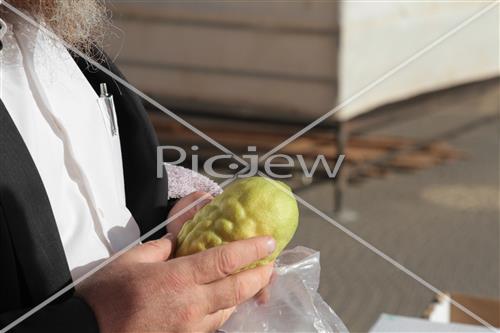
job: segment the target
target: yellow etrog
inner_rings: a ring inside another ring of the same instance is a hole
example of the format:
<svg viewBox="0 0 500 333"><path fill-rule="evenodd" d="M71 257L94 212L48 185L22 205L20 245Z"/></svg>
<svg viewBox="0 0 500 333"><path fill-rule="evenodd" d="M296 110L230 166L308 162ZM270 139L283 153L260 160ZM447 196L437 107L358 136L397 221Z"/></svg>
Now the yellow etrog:
<svg viewBox="0 0 500 333"><path fill-rule="evenodd" d="M257 236L272 236L276 241L276 249L271 255L245 268L250 268L266 264L275 259L289 242L296 231L299 215L296 201L289 187L285 183L262 177L251 177L238 180L227 187L223 193L218 196L210 203L197 212L193 219L185 223L178 235L176 257L193 254L206 249L233 241L251 238Z"/></svg>

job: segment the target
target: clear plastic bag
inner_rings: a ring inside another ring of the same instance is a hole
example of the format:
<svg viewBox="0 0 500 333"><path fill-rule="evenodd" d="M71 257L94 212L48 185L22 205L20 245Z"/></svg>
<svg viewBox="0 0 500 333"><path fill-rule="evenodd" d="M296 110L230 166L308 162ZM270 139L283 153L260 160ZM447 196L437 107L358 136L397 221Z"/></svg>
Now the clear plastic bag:
<svg viewBox="0 0 500 333"><path fill-rule="evenodd" d="M348 331L342 321L321 297L317 291L319 285L320 271L320 258L318 252L302 246L298 246L293 249L284 251L276 260L275 274L267 290L269 297L266 303L260 304L256 299L252 299L238 306L227 322L219 330L227 333L238 332L326 332L343 333Z"/></svg>

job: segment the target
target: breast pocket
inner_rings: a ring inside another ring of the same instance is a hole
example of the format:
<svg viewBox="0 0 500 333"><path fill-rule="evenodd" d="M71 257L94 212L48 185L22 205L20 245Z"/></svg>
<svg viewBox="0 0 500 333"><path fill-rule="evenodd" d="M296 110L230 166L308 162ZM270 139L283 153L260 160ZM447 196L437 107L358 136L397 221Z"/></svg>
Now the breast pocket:
<svg viewBox="0 0 500 333"><path fill-rule="evenodd" d="M124 182L122 158L120 140L116 111L112 96L107 97L99 97L99 108L100 108L103 121L107 134L106 135L113 165L113 176L117 193L117 200L120 205L125 205L125 195Z"/></svg>

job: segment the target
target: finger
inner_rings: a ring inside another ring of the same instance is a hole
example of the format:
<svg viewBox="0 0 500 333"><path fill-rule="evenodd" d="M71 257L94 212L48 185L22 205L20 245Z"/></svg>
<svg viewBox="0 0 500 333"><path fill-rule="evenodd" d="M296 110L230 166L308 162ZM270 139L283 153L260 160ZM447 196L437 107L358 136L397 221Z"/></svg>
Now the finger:
<svg viewBox="0 0 500 333"><path fill-rule="evenodd" d="M209 307L209 312L213 312L224 309L233 307L246 301L254 296L269 283L273 269L272 265L267 265L238 273L212 283L204 285L204 287L208 301Z"/></svg>
<svg viewBox="0 0 500 333"><path fill-rule="evenodd" d="M268 287L266 286L255 295L255 297L257 304L261 305L265 304L269 301L270 297L270 292Z"/></svg>
<svg viewBox="0 0 500 333"><path fill-rule="evenodd" d="M196 213L202 208L213 200L213 197L209 194L201 191L197 191L181 199L177 203L172 209L169 214L169 219L173 219L168 224L167 228L170 233L177 237L184 223L193 218Z"/></svg>
<svg viewBox="0 0 500 333"><path fill-rule="evenodd" d="M177 215L176 218L192 218L195 214L198 211L211 201L213 200L213 196L208 193L200 191L196 191L181 199L179 201L172 209L169 216ZM179 216L178 213L181 211L183 211ZM185 210L183 209L189 206L189 208Z"/></svg>
<svg viewBox="0 0 500 333"><path fill-rule="evenodd" d="M124 255L124 260L127 260L135 262L149 263L165 261L169 258L173 248L172 234L168 234L162 238L144 243L135 247L129 251Z"/></svg>
<svg viewBox="0 0 500 333"><path fill-rule="evenodd" d="M275 271L273 271L268 285L267 285L255 295L256 300L259 305L267 304L269 300L271 295L270 288L270 286L276 278L276 274Z"/></svg>
<svg viewBox="0 0 500 333"><path fill-rule="evenodd" d="M244 240L236 241L209 249L193 255L181 258L180 259L186 258L186 264L190 267L192 277L196 283L201 284L209 283L225 277L235 272L239 269L256 261L264 258L274 251L276 244L273 238L266 236L264 237L257 237Z"/></svg>
<svg viewBox="0 0 500 333"><path fill-rule="evenodd" d="M228 309L220 310L207 316L202 320L201 325L199 331L208 332L213 332L220 328L231 316L235 309L234 307Z"/></svg>

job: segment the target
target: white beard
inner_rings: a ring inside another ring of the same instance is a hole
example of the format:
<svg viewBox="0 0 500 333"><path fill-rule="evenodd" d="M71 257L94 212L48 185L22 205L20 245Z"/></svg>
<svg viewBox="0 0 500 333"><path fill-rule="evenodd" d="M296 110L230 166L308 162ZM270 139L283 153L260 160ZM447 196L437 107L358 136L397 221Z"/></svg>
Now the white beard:
<svg viewBox="0 0 500 333"><path fill-rule="evenodd" d="M27 11L36 19L40 22L44 22L52 31L68 44L91 56L95 47L101 48L103 43L106 31L110 26L110 21L107 9L104 4L104 0L10 0L10 3L20 9Z"/></svg>

